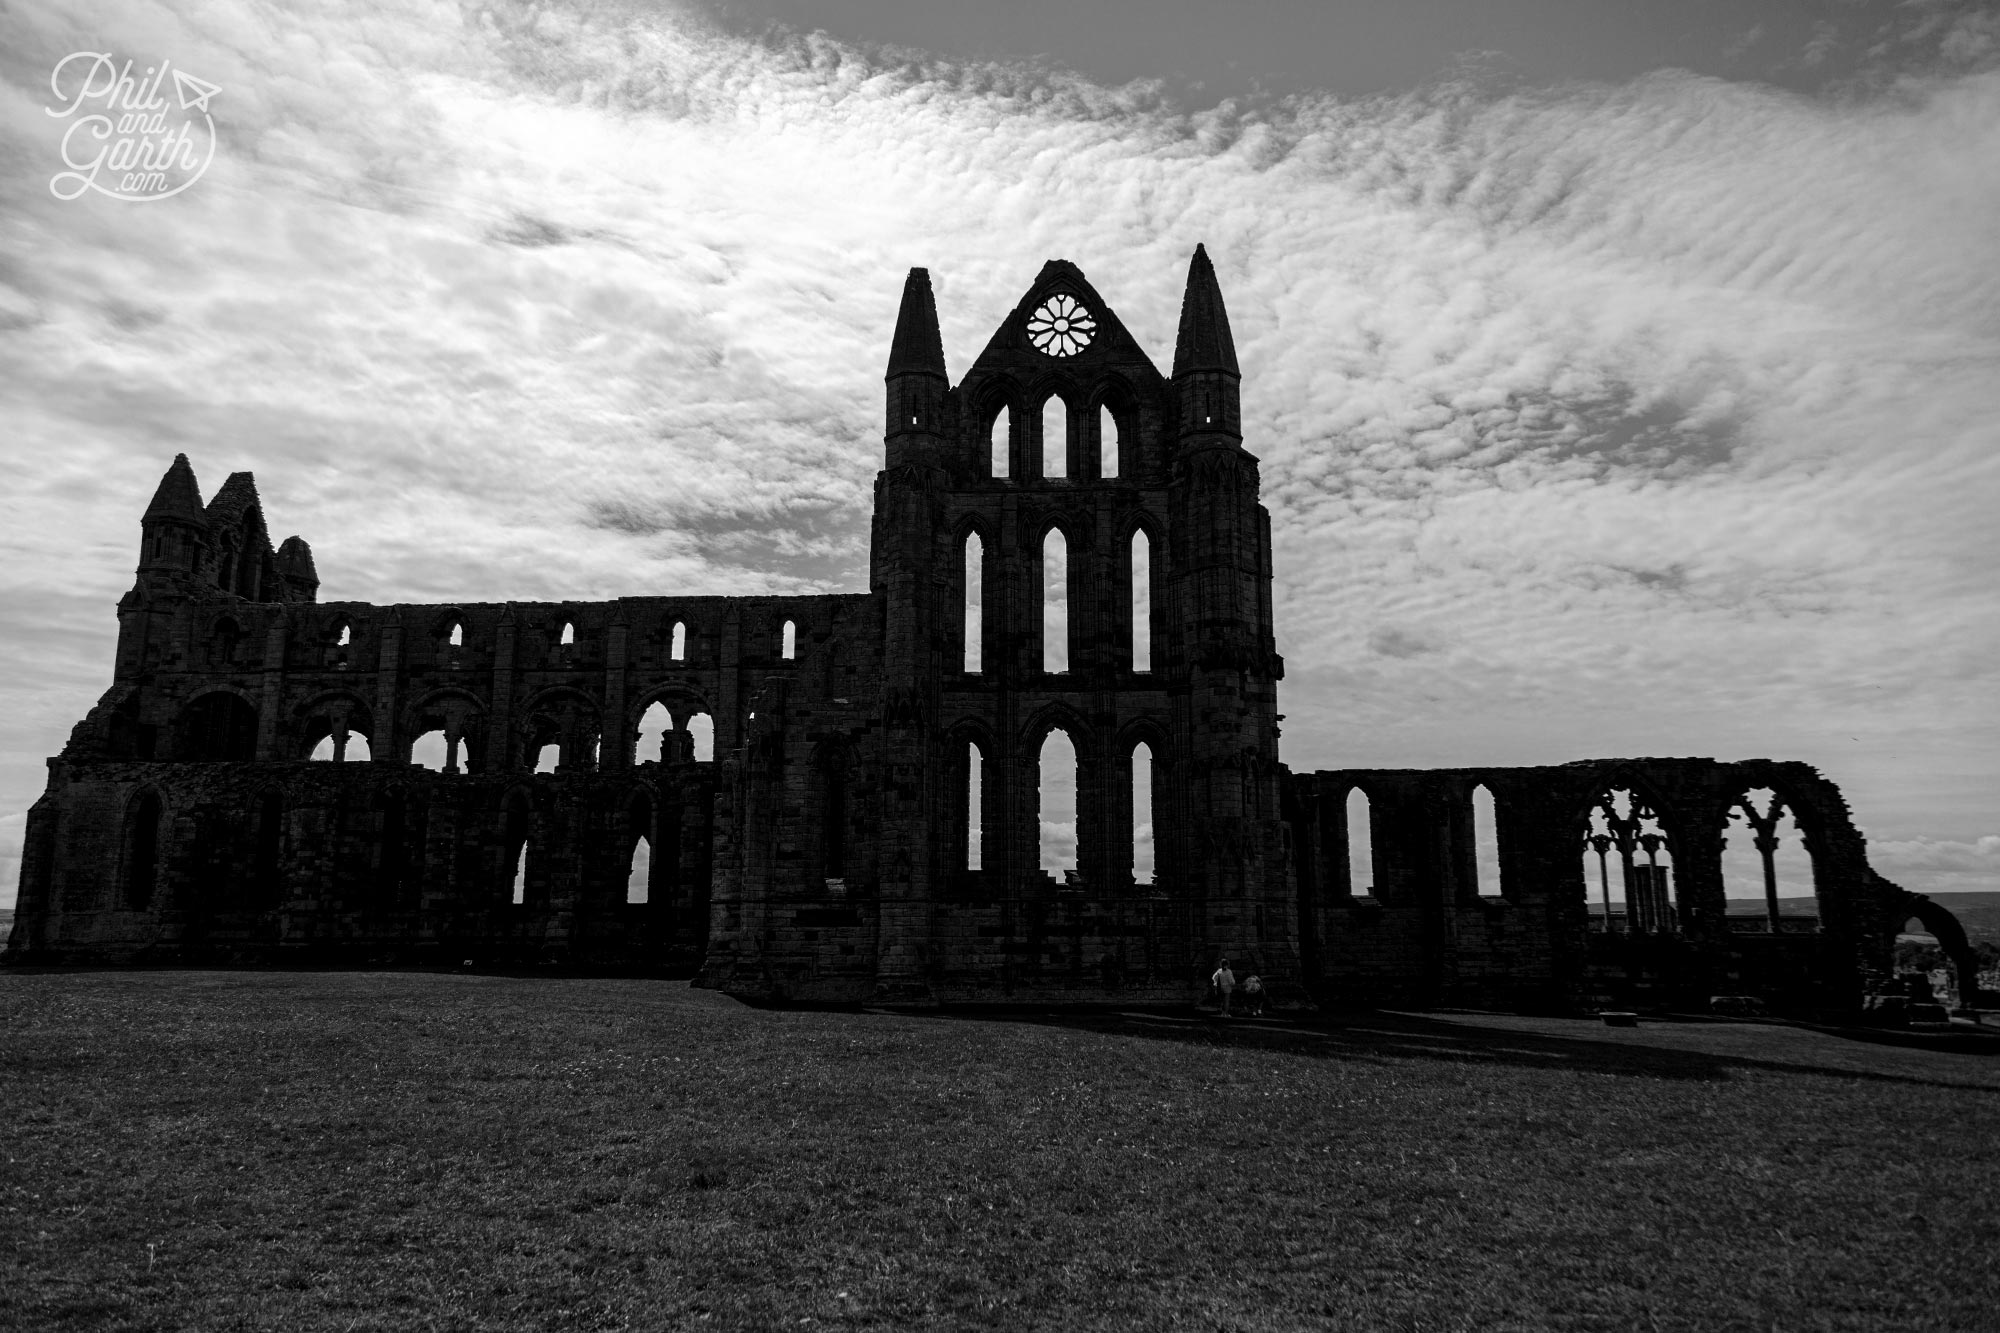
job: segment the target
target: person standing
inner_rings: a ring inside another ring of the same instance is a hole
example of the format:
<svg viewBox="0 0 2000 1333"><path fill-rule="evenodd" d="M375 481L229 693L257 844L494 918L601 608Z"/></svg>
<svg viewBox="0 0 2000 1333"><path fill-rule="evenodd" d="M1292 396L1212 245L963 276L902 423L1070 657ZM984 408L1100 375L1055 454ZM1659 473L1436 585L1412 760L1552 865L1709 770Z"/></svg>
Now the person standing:
<svg viewBox="0 0 2000 1333"><path fill-rule="evenodd" d="M1220 997L1222 1017L1231 1016L1231 1007L1232 995L1236 985L1236 979L1227 957L1220 959L1218 967L1212 975L1211 980Z"/></svg>
<svg viewBox="0 0 2000 1333"><path fill-rule="evenodd" d="M1252 973L1246 978L1244 984L1246 1013L1248 1017L1259 1018L1263 1017L1265 998L1261 976Z"/></svg>

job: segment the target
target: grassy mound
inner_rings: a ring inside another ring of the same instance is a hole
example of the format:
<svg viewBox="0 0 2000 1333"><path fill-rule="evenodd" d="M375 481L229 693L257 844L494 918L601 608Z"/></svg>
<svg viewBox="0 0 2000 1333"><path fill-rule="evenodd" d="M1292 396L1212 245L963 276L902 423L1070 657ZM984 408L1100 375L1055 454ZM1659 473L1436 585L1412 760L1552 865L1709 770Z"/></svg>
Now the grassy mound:
<svg viewBox="0 0 2000 1333"><path fill-rule="evenodd" d="M1145 1017L926 1017L752 1010L675 983L411 975L158 972L0 975L0 1116L7 1127L0 1218L0 1326L45 1329L1201 1328L1266 1329L1993 1328L1999 1318L2000 1060L1870 1045L1799 1029L1745 1024L1651 1025L1627 1032L1569 1020L1457 1015L1336 1018L1317 1030Z"/></svg>

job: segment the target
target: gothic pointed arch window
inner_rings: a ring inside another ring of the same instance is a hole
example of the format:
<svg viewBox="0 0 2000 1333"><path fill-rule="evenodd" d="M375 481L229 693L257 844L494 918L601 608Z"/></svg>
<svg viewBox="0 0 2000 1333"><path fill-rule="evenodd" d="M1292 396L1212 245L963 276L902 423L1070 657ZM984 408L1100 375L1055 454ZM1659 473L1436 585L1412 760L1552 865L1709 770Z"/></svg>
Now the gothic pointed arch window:
<svg viewBox="0 0 2000 1333"><path fill-rule="evenodd" d="M1129 552L1129 601L1128 608L1132 670L1137 673L1149 673L1152 669L1152 541L1143 528L1135 528L1131 538Z"/></svg>
<svg viewBox="0 0 2000 1333"><path fill-rule="evenodd" d="M1053 727L1043 739L1038 758L1038 837L1040 870L1061 882L1078 867L1078 758L1075 744L1065 727Z"/></svg>
<svg viewBox="0 0 2000 1333"><path fill-rule="evenodd" d="M210 665L225 667L237 665L245 632L233 617L225 616L217 620L212 627L210 639Z"/></svg>
<svg viewBox="0 0 2000 1333"><path fill-rule="evenodd" d="M1503 890L1498 843L1497 813L1493 794L1484 783L1475 784L1469 798L1472 839L1473 888L1478 896L1492 898L1502 896Z"/></svg>
<svg viewBox="0 0 2000 1333"><path fill-rule="evenodd" d="M1122 440L1116 416L1108 405L1100 405L1098 416L1099 444L1099 476L1106 479L1114 479L1120 477Z"/></svg>
<svg viewBox="0 0 2000 1333"><path fill-rule="evenodd" d="M780 633L780 656L782 660L792 660L796 659L797 643L797 625L792 619L786 619L782 625Z"/></svg>
<svg viewBox="0 0 2000 1333"><path fill-rule="evenodd" d="M1067 404L1061 394L1052 393L1042 404L1041 419L1040 476L1050 479L1064 479L1070 475L1068 446L1070 415Z"/></svg>
<svg viewBox="0 0 2000 1333"><path fill-rule="evenodd" d="M684 622L677 621L672 625L670 644L670 659L674 661L685 661L687 654L687 628Z"/></svg>
<svg viewBox="0 0 2000 1333"><path fill-rule="evenodd" d="M963 793L964 800L964 853L962 868L968 871L982 871L985 866L984 792L985 766L984 755L976 740L967 739Z"/></svg>
<svg viewBox="0 0 2000 1333"><path fill-rule="evenodd" d="M656 701L648 705L642 716L637 729L634 758L634 763L664 762L666 737L674 730L671 714L663 703Z"/></svg>
<svg viewBox="0 0 2000 1333"><path fill-rule="evenodd" d="M654 820L652 800L643 794L635 794L626 806L626 831L629 844L623 900L629 906L643 907L651 904Z"/></svg>
<svg viewBox="0 0 2000 1333"><path fill-rule="evenodd" d="M984 542L977 531L968 531L962 544L961 563L963 589L962 626L962 671L971 674L983 672L983 578Z"/></svg>
<svg viewBox="0 0 2000 1333"><path fill-rule="evenodd" d="M1011 428L1013 413L1010 406L1003 404L996 407L995 412L988 425L987 436L987 445L989 476L995 479L1008 479L1011 474Z"/></svg>
<svg viewBox="0 0 2000 1333"><path fill-rule="evenodd" d="M1730 807L1721 862L1728 913L1745 919L1763 918L1765 929L1773 933L1795 928L1811 929L1809 925L1786 926L1787 917L1802 924L1817 918L1816 883L1811 858L1795 814L1784 796L1770 787L1746 789Z"/></svg>
<svg viewBox="0 0 2000 1333"><path fill-rule="evenodd" d="M1060 527L1050 527L1042 542L1042 671L1053 674L1067 672L1070 668L1069 615L1069 558L1068 541Z"/></svg>
<svg viewBox="0 0 2000 1333"><path fill-rule="evenodd" d="M1133 883L1140 886L1152 885L1157 880L1156 817L1156 801L1158 764L1151 745L1141 740L1131 751L1131 860Z"/></svg>
<svg viewBox="0 0 2000 1333"><path fill-rule="evenodd" d="M1372 804L1367 793L1358 786L1349 790L1344 806L1348 889L1350 896L1364 898L1374 896L1376 883L1373 816Z"/></svg>
<svg viewBox="0 0 2000 1333"><path fill-rule="evenodd" d="M1616 933L1664 933L1678 930L1677 890L1673 874L1672 843L1656 808L1628 787L1614 786L1601 793L1591 808L1582 850L1585 893L1592 930Z"/></svg>

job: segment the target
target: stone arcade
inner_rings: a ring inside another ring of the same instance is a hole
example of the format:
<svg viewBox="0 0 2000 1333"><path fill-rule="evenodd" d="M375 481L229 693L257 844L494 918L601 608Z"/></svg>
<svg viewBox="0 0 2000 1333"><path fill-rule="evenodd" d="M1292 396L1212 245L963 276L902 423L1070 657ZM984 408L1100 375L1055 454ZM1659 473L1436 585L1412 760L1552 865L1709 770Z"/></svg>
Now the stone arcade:
<svg viewBox="0 0 2000 1333"><path fill-rule="evenodd" d="M273 549L250 474L233 474L205 507L186 457L176 458L144 515L136 586L121 600L114 683L69 738L30 817L10 960L549 966L681 975L744 997L798 1002L1187 1002L1224 952L1265 977L1279 1000L1533 1006L1699 1000L1716 991L1837 1007L1854 1003L1908 915L1937 910L1875 875L1835 786L1801 763L1655 759L1590 761L1547 768L1291 773L1279 762L1270 524L1240 429L1238 365L1215 273L1199 248L1189 271L1170 377L1162 375L1075 266L1050 261L956 387L949 382L927 273L907 279L886 375L885 463L876 480L868 592L802 597L636 596L605 603L409 605L321 602L310 548L296 536ZM1733 818L1769 861L1786 811L1810 854L1818 916L1726 915L1720 855ZM1044 846L1040 759L1058 730L1075 752L1075 840ZM1482 802L1496 825L1497 876L1476 870L1474 822Z"/></svg>

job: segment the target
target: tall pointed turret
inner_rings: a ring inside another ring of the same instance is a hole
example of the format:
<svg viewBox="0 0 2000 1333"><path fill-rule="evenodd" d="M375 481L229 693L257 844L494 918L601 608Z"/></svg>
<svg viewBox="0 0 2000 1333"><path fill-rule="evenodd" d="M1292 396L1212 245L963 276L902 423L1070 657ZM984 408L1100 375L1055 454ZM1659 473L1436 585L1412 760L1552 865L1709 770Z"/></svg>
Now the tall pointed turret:
<svg viewBox="0 0 2000 1333"><path fill-rule="evenodd" d="M142 518L142 523L158 519L175 520L206 528L206 518L196 479L186 453L178 454L160 482Z"/></svg>
<svg viewBox="0 0 2000 1333"><path fill-rule="evenodd" d="M313 555L309 544L300 536L287 537L277 550L275 558L276 571L292 594L285 600L310 603L315 601L319 583Z"/></svg>
<svg viewBox="0 0 2000 1333"><path fill-rule="evenodd" d="M911 461L924 442L941 438L943 401L949 385L935 303L927 269L914 267L907 276L885 377L886 389L885 445L889 467Z"/></svg>
<svg viewBox="0 0 2000 1333"><path fill-rule="evenodd" d="M1172 374L1179 398L1179 424L1185 447L1240 441L1240 373L1224 303L1212 264L1203 245L1198 245L1190 263L1179 324Z"/></svg>
<svg viewBox="0 0 2000 1333"><path fill-rule="evenodd" d="M197 567L210 532L194 474L186 454L178 454L164 475L142 517L142 548L138 571L143 575L152 571L194 571Z"/></svg>
<svg viewBox="0 0 2000 1333"><path fill-rule="evenodd" d="M906 279L887 371L889 378L905 373L927 373L943 378L947 375L934 297L927 269L918 267L911 269Z"/></svg>

